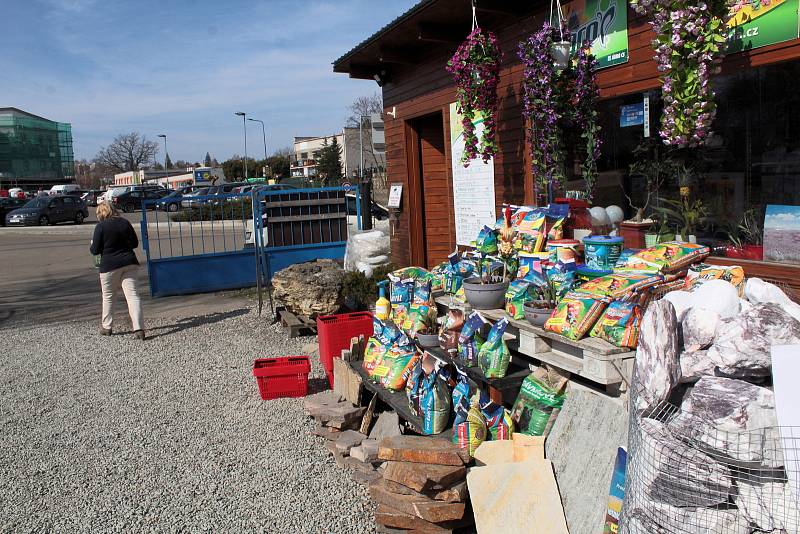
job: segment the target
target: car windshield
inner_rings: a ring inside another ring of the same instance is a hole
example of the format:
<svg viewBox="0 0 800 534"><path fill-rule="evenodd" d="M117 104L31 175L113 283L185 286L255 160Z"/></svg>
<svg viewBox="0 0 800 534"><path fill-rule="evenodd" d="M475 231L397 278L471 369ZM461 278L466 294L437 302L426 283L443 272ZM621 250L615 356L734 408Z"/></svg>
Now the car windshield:
<svg viewBox="0 0 800 534"><path fill-rule="evenodd" d="M25 208L39 208L47 206L50 200L51 199L44 197L46 198L36 198L31 200L24 205Z"/></svg>

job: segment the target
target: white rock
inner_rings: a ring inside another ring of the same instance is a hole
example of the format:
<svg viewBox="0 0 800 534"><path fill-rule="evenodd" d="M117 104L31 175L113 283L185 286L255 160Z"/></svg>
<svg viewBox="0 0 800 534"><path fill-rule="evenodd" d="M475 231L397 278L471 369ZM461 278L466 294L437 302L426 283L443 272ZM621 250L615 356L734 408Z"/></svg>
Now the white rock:
<svg viewBox="0 0 800 534"><path fill-rule="evenodd" d="M692 293L691 308L699 308L716 312L724 319L733 317L739 314L740 310L738 290L730 283L723 280L718 279L716 280L710 280L698 286Z"/></svg>
<svg viewBox="0 0 800 534"><path fill-rule="evenodd" d="M794 302L778 287L773 284L764 281L758 278L749 278L746 283L744 293L746 298L752 303L773 303L777 304L798 321L800 321L800 305Z"/></svg>
<svg viewBox="0 0 800 534"><path fill-rule="evenodd" d="M686 291L672 291L664 295L662 299L672 303L678 320L682 319L685 312L693 306L693 293Z"/></svg>
<svg viewBox="0 0 800 534"><path fill-rule="evenodd" d="M777 531L797 534L800 530L800 507L798 507L798 497L793 494L787 483L770 482L759 484L740 479L737 483L738 493L735 499L736 504L745 517L764 531Z"/></svg>
<svg viewBox="0 0 800 534"><path fill-rule="evenodd" d="M734 464L750 467L760 466L773 468L782 465L782 460L774 458L774 451L780 449L780 445L771 429L777 425L773 392L766 388L760 387L741 380L707 376L700 379L683 400L680 414L667 425L677 436L688 439L717 458L730 458Z"/></svg>
<svg viewBox="0 0 800 534"><path fill-rule="evenodd" d="M635 361L636 393L634 397L635 407L640 413L646 413L656 408L667 400L674 385L676 385L680 377L680 366L679 362L680 346L678 324L673 305L664 299L651 304L645 313L641 324L639 340Z"/></svg>
<svg viewBox="0 0 800 534"><path fill-rule="evenodd" d="M715 311L694 307L685 312L681 324L685 351L694 351L706 348L712 344L715 338L718 327L721 321L720 314Z"/></svg>
<svg viewBox="0 0 800 534"><path fill-rule="evenodd" d="M689 534L750 534L751 530L745 517L735 510L728 510L705 508L682 508L647 500L632 507L627 518L628 528L622 532L628 534L655 534L679 532Z"/></svg>
<svg viewBox="0 0 800 534"><path fill-rule="evenodd" d="M680 383L689 383L697 381L709 371L708 354L708 350L696 350L692 351L684 351L679 355L680 369Z"/></svg>

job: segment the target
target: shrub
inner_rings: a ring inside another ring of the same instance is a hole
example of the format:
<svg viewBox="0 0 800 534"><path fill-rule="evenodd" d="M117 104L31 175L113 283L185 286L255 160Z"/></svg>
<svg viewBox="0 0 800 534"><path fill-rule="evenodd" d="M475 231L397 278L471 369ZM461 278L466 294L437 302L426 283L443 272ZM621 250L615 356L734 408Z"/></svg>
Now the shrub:
<svg viewBox="0 0 800 534"><path fill-rule="evenodd" d="M379 294L377 284L387 278L387 275L398 268L391 263L386 265L377 267L374 269L372 277L367 277L362 273L358 271L346 273L343 283L342 291L342 295L348 303L356 310L368 310L377 301Z"/></svg>

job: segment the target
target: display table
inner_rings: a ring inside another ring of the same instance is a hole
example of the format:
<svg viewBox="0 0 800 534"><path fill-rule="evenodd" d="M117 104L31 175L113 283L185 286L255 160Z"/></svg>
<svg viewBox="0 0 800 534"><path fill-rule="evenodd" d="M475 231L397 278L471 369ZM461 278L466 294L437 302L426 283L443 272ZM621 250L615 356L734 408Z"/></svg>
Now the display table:
<svg viewBox="0 0 800 534"><path fill-rule="evenodd" d="M508 342L510 350L582 377L602 387L610 394L615 395L627 390L632 375L635 352L625 348L621 348L596 338L586 338L576 341L532 325L526 321L512 320L504 310L479 310L487 320L495 321L504 317L509 319L509 325L506 331L517 338ZM456 308L468 312L472 311L469 306L449 296L439 295L435 299L441 313L445 313L450 308Z"/></svg>

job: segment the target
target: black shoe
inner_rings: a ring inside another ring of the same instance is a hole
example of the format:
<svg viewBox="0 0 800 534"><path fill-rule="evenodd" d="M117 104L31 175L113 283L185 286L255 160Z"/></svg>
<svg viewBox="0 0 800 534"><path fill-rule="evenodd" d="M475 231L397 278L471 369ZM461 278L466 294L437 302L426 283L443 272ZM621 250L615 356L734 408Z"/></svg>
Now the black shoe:
<svg viewBox="0 0 800 534"><path fill-rule="evenodd" d="M112 334L112 329L106 329L102 327L100 329L100 335L105 336L111 336Z"/></svg>
<svg viewBox="0 0 800 534"><path fill-rule="evenodd" d="M144 341L146 338L144 330L136 330L138 331L134 331L134 336L140 340Z"/></svg>

